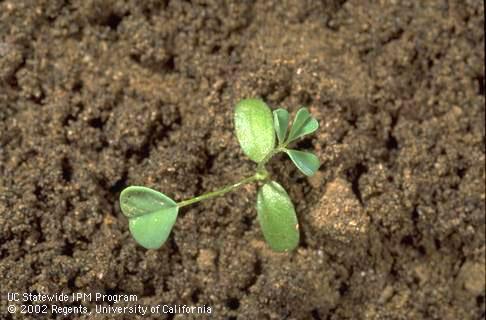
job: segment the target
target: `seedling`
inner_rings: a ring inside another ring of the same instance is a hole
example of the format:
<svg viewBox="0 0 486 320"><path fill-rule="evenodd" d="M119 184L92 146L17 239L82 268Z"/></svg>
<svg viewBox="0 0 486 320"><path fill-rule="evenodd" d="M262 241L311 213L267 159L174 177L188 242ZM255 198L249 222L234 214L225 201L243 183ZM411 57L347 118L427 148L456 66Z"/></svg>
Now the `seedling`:
<svg viewBox="0 0 486 320"><path fill-rule="evenodd" d="M279 109L273 111L273 117L270 109L263 101L255 99L246 99L239 102L235 109L234 120L237 138L245 154L253 161L257 163L256 169L254 174L233 184L212 192L206 193L196 197L178 202L159 192L142 186L129 186L120 193L120 208L129 221L129 229L132 235L139 244L148 249L159 249L167 239L176 220L180 208L205 200L223 195L250 183L261 183L256 200L257 217L265 239L271 249L278 252L289 251L297 247L299 240L299 228L294 206L285 189L278 183L272 180L265 166L270 159L279 152L285 152L301 172L308 176L313 175L318 169L320 164L317 157L312 153L287 148L289 144L317 130L319 122L311 116L306 108L302 108L297 112L289 132L289 114L287 110Z"/></svg>

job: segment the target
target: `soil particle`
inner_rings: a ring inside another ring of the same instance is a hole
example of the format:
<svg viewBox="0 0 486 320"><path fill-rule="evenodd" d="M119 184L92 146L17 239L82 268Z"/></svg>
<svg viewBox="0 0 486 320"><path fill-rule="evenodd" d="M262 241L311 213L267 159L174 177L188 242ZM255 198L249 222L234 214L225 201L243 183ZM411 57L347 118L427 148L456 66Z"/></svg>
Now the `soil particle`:
<svg viewBox="0 0 486 320"><path fill-rule="evenodd" d="M354 195L350 184L343 179L338 178L326 185L326 189L316 208L309 213L310 220L317 233L323 236L325 235L339 241L348 242L361 237L367 233L368 229L369 219L355 195Z"/></svg>
<svg viewBox="0 0 486 320"><path fill-rule="evenodd" d="M199 255L197 259L197 262L199 266L202 270L214 269L215 267L215 262L216 256L215 252L209 249L201 249L199 253Z"/></svg>
<svg viewBox="0 0 486 320"><path fill-rule="evenodd" d="M474 261L468 261L463 264L460 270L459 274L456 280L460 286L462 286L472 297L476 297L480 295L485 291L486 276L486 272L484 266L484 261L472 262Z"/></svg>

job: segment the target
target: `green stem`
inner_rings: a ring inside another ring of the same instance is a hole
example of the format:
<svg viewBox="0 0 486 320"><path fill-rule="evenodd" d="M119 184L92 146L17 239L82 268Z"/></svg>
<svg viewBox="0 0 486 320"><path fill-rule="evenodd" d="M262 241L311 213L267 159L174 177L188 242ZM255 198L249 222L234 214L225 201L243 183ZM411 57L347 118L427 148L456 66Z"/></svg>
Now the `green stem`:
<svg viewBox="0 0 486 320"><path fill-rule="evenodd" d="M199 196L186 200L176 203L179 208L199 202L203 200L209 199L223 195L251 182L263 180L267 178L268 174L266 171L259 170L256 174L250 177L244 179L238 182L215 191L203 194Z"/></svg>
<svg viewBox="0 0 486 320"><path fill-rule="evenodd" d="M287 144L283 143L285 144L279 145L269 153L266 155L262 161L258 163L257 170L258 171L265 170L265 164L277 153L285 151Z"/></svg>
<svg viewBox="0 0 486 320"><path fill-rule="evenodd" d="M264 159L258 163L256 173L252 176L244 179L236 183L222 188L218 190L203 194L199 196L186 200L176 203L179 208L193 204L198 202L216 197L221 196L238 188L246 184L256 181L262 181L267 179L269 175L267 170L265 168L265 164L277 153L285 151L288 143L284 143L279 145L264 157Z"/></svg>

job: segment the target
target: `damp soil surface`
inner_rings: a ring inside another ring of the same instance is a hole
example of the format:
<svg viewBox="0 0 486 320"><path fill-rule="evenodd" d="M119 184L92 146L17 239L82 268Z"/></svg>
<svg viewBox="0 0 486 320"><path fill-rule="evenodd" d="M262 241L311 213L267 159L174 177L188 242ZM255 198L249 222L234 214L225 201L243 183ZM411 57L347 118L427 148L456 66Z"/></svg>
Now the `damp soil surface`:
<svg viewBox="0 0 486 320"><path fill-rule="evenodd" d="M20 314L21 305L61 306L90 308L93 314L70 313L69 319L482 319L485 314L485 144L484 11L482 1L331 1L117 1L3 0L0 9L0 319L63 319L63 314ZM284 107L293 112L306 105L321 124L318 133L296 143L299 148L315 150L322 164L317 174L307 179L283 156L278 156L268 165L273 177L285 187L294 202L300 223L301 242L297 250L284 254L273 253L265 243L255 217L256 186L249 186L226 196L182 209L168 242L160 250L145 250L132 239L118 203L119 192L129 185L146 185L181 201L250 175L255 166L242 152L235 137L232 118L235 103L247 97L261 97L273 108ZM8 293L77 294L137 295L137 302L101 302L92 300L60 302L8 302ZM210 306L212 315L173 312L159 315L109 314L94 313L95 306L132 306L139 305ZM18 310L9 314L9 304Z"/></svg>

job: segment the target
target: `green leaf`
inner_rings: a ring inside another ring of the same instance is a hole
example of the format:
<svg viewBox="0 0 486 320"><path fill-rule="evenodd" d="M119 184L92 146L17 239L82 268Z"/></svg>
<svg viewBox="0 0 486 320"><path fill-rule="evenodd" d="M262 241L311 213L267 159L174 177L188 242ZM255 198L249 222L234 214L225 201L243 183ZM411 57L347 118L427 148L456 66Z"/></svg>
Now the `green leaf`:
<svg viewBox="0 0 486 320"><path fill-rule="evenodd" d="M178 206L172 199L161 193L146 187L136 186L130 186L123 190L120 196L120 207L124 215L128 217L129 221L129 228L132 235L139 244L148 249L159 249L167 239L176 220L178 213Z"/></svg>
<svg viewBox="0 0 486 320"><path fill-rule="evenodd" d="M262 230L265 239L273 251L281 252L293 250L299 244L299 232L298 223L294 207L287 193L281 185L271 180L261 187L258 193L257 200L257 206L258 220Z"/></svg>
<svg viewBox="0 0 486 320"><path fill-rule="evenodd" d="M312 153L297 150L287 149L285 152L287 153L293 162L301 172L308 176L313 176L318 169L320 165L319 161L316 155Z"/></svg>
<svg viewBox="0 0 486 320"><path fill-rule="evenodd" d="M289 114L287 110L279 108L279 109L273 111L274 121L275 130L279 141L280 143L284 143L286 137L288 126Z"/></svg>
<svg viewBox="0 0 486 320"><path fill-rule="evenodd" d="M164 244L168 237L176 220L178 212L178 206L174 207L167 207L143 216L136 217L129 220L129 229L134 239L142 246L147 249L158 249Z"/></svg>
<svg viewBox="0 0 486 320"><path fill-rule="evenodd" d="M289 134L288 141L289 142L293 141L305 135L312 133L318 129L319 125L316 119L311 116L306 108L300 108L297 113L294 120Z"/></svg>
<svg viewBox="0 0 486 320"><path fill-rule="evenodd" d="M255 99L244 99L236 105L234 118L235 122L235 127L237 138L245 154L252 160L258 163L258 162L262 161L267 154L272 151L275 146L275 135L273 125L272 113L270 109L263 101Z"/></svg>

